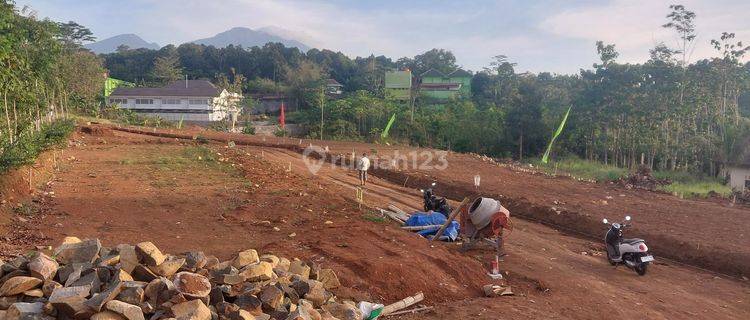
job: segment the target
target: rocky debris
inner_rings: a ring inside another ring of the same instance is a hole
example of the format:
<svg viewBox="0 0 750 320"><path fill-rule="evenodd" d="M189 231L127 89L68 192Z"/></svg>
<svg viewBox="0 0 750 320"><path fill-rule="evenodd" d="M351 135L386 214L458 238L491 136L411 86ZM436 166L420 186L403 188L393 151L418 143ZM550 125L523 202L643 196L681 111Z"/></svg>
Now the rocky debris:
<svg viewBox="0 0 750 320"><path fill-rule="evenodd" d="M486 297L504 296L511 295L515 295L512 291L510 286L506 286L489 284L484 286L483 285L483 290Z"/></svg>
<svg viewBox="0 0 750 320"><path fill-rule="evenodd" d="M99 240L69 237L53 251L57 254L51 256L41 252L31 252L8 261L0 261L0 319L85 319L114 320L177 319L200 320L224 319L281 320L345 319L362 320L362 314L352 301L339 302L329 290L342 286L333 269L322 269L318 264L266 254L262 255L251 249L240 252L230 260L223 261L198 251L172 255L162 253L152 242L142 242L135 245L122 244L114 247L103 247Z"/></svg>
<svg viewBox="0 0 750 320"><path fill-rule="evenodd" d="M645 166L640 166L635 172L629 175L625 178L621 178L616 182L628 189L642 189L652 191L656 191L660 186L667 185L671 184L673 182L669 179L658 179L653 176L652 171L649 167Z"/></svg>

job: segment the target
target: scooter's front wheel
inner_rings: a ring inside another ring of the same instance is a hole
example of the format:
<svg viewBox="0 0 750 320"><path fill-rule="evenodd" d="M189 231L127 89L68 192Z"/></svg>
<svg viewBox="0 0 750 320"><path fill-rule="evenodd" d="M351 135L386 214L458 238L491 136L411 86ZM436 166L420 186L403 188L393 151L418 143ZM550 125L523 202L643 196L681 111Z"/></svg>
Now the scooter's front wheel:
<svg viewBox="0 0 750 320"><path fill-rule="evenodd" d="M642 276L646 274L647 270L648 263L641 263L637 265L634 268L638 275Z"/></svg>

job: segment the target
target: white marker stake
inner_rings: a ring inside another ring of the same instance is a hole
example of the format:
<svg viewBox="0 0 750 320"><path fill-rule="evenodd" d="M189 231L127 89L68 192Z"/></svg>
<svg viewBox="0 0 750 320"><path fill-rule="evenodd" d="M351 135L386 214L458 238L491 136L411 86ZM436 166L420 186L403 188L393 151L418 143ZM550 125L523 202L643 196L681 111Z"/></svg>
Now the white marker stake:
<svg viewBox="0 0 750 320"><path fill-rule="evenodd" d="M474 184L475 188L478 188L480 186L480 182L481 178L480 175L475 175L474 178Z"/></svg>
<svg viewBox="0 0 750 320"><path fill-rule="evenodd" d="M291 172L292 170L292 164L290 160L288 167L287 172Z"/></svg>

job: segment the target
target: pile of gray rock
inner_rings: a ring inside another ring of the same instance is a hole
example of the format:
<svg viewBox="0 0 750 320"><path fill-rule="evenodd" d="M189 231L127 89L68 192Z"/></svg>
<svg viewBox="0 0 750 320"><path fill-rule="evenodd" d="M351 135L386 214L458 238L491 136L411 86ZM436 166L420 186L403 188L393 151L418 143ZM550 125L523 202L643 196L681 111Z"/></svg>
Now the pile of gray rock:
<svg viewBox="0 0 750 320"><path fill-rule="evenodd" d="M98 239L82 240L68 236L56 250L34 251L6 262L0 261L0 319L158 319L193 319L198 320L221 319L321 319L362 320L362 314L352 301L340 301L329 291L341 285L332 269L324 269L297 259L292 260L268 254L261 255L251 249L240 252L230 260L224 261L197 251L174 255L163 254L152 242L142 242L135 245L122 244L112 248L104 247Z"/></svg>

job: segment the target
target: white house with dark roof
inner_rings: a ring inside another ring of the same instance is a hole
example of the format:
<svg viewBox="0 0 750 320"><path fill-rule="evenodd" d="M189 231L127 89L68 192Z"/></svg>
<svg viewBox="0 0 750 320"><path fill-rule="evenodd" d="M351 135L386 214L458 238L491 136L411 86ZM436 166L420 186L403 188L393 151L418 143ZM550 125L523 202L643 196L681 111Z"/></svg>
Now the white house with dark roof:
<svg viewBox="0 0 750 320"><path fill-rule="evenodd" d="M157 116L166 120L174 121L209 122L226 120L229 115L235 119L239 111L238 105L242 98L240 94L221 89L206 80L181 80L172 82L165 86L153 88L149 87L132 88L120 87L116 88L108 98L109 104L116 104L121 108L131 110L137 113L150 116Z"/></svg>
<svg viewBox="0 0 750 320"><path fill-rule="evenodd" d="M729 185L734 191L743 192L750 192L750 147L747 147L747 151L740 157L739 161L728 163L725 170L729 181ZM750 138L747 142L750 143Z"/></svg>

